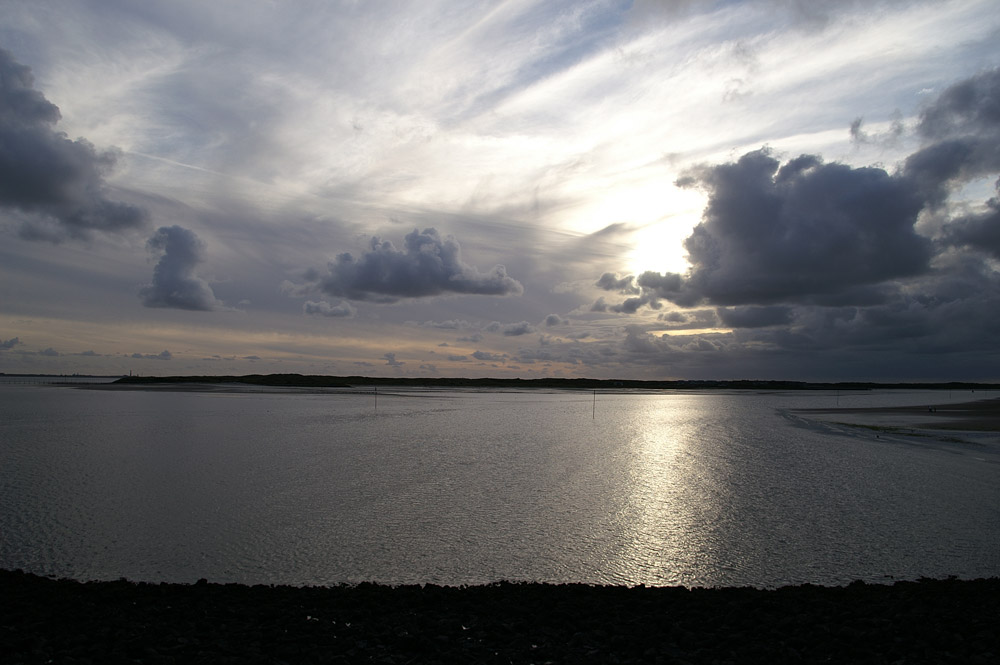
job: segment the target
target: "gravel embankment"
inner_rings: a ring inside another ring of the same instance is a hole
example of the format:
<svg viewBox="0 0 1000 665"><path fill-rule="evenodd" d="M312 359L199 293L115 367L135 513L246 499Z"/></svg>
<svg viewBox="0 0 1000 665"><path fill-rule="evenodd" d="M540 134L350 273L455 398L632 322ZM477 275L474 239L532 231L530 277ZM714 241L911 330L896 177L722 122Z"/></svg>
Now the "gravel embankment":
<svg viewBox="0 0 1000 665"><path fill-rule="evenodd" d="M891 586L858 584L837 588L802 586L770 590L595 587L582 585L502 584L466 588L371 585L310 588L199 584L187 585L53 580L15 571L0 571L0 661L7 663L679 663L994 663L1000 661L1000 579L899 582Z"/></svg>

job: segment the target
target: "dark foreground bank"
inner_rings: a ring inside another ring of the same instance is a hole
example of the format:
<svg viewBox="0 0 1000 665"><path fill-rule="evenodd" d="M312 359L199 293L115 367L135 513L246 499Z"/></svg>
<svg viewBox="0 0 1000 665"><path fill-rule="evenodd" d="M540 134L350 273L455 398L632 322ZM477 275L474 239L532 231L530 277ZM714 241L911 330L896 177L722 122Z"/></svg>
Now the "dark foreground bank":
<svg viewBox="0 0 1000 665"><path fill-rule="evenodd" d="M887 663L995 663L1000 656L1000 580L899 582L891 586L856 584L841 588L802 586L775 590L590 587L581 585L500 584L469 588L363 585L348 587L308 588L199 584L192 585L57 581L19 572L0 571L0 660L6 663L548 663L751 663L798 662Z"/></svg>

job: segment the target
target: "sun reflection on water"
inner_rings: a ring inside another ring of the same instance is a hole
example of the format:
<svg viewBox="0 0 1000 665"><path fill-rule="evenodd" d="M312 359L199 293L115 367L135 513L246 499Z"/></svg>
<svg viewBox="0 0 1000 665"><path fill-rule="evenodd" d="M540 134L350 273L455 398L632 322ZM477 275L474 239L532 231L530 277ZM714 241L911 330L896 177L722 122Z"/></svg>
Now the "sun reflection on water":
<svg viewBox="0 0 1000 665"><path fill-rule="evenodd" d="M662 585L691 584L699 582L697 570L704 570L701 559L712 555L706 539L706 523L717 509L711 496L704 491L706 469L700 458L699 439L707 419L703 416L706 406L700 395L643 396L648 405L637 418L634 411L628 441L623 503L625 508L619 522L621 552L613 565L615 576L626 582Z"/></svg>
<svg viewBox="0 0 1000 665"><path fill-rule="evenodd" d="M613 424L622 438L619 511L615 518L615 555L605 562L605 574L615 583L661 585L708 586L738 580L748 567L757 566L753 549L761 543L745 543L743 522L758 519L745 509L746 499L740 494L759 490L747 486L739 466L753 463L754 452L733 439L732 432L719 425L718 400L703 394L628 396L629 400L644 399L643 409L630 409L630 422ZM740 417L736 414L729 414L722 421Z"/></svg>

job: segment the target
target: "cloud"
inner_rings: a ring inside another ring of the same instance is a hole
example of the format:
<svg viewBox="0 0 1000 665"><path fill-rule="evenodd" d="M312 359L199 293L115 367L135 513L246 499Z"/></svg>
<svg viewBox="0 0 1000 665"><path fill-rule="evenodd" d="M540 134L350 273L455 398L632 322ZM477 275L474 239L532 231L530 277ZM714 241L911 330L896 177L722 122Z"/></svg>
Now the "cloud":
<svg viewBox="0 0 1000 665"><path fill-rule="evenodd" d="M858 146L869 144L890 148L898 145L906 130L901 114L897 110L893 115L888 129L883 132L870 133L863 129L864 118L859 117L852 121L849 130L852 142Z"/></svg>
<svg viewBox="0 0 1000 665"><path fill-rule="evenodd" d="M202 311L209 311L221 307L210 286L205 281L194 274L195 267L204 261L204 244L194 232L177 225L169 227L161 227L146 243L150 251L161 253L161 257L154 270L152 283L142 288L139 293L144 306Z"/></svg>
<svg viewBox="0 0 1000 665"><path fill-rule="evenodd" d="M4 350L8 350L19 344L23 344L22 343L17 336L8 340L0 340L0 351Z"/></svg>
<svg viewBox="0 0 1000 665"><path fill-rule="evenodd" d="M740 307L728 308L722 307L715 309L722 326L733 328L756 328L790 324L792 316L792 311L791 307L771 306L769 307Z"/></svg>
<svg viewBox="0 0 1000 665"><path fill-rule="evenodd" d="M58 357L62 354L50 347L45 349L37 352L37 355L53 357Z"/></svg>
<svg viewBox="0 0 1000 665"><path fill-rule="evenodd" d="M133 353L130 358L138 359L161 360L171 360L173 356L167 349L158 354L147 354Z"/></svg>
<svg viewBox="0 0 1000 665"><path fill-rule="evenodd" d="M336 305L332 305L325 301L307 301L303 306L304 313L308 315L316 315L334 318L350 318L356 315L356 309L346 301L342 301Z"/></svg>
<svg viewBox="0 0 1000 665"><path fill-rule="evenodd" d="M887 372L907 376L906 355L954 354L957 359L973 353L991 353L986 342L1000 334L1000 281L991 260L1000 258L1000 191L982 205L950 199L961 187L977 178L995 177L1000 168L1000 69L993 69L950 86L922 110L916 129L923 143L894 174L874 167L857 168L823 161L818 155L803 155L782 163L766 148L745 154L733 163L689 168L676 183L682 187L703 187L709 198L701 220L684 243L692 267L686 274L645 272L633 280L640 294L616 304L599 297L591 311L633 314L664 299L686 308L711 303L716 324L734 330L729 336L680 341L631 329L622 346L631 362L651 361L671 366L681 362L678 352L718 350L744 363L764 362L769 354L782 353L788 367L805 362L800 354L823 352L858 371L869 371L858 358L874 351ZM895 122L888 137L864 134L860 119L851 126L855 142L894 141L903 131ZM606 272L596 284L609 292L629 287L629 280ZM934 238L916 232L922 214L939 225ZM688 328L713 326L703 320L688 323L672 312L661 319Z"/></svg>
<svg viewBox="0 0 1000 665"><path fill-rule="evenodd" d="M451 236L441 237L433 227L420 232L416 229L405 237L403 250L398 250L388 241L383 241L376 237L371 238L370 250L357 257L349 253L340 254L329 266L329 273L322 278L320 287L326 294L355 300L388 303L393 303L405 298L421 298L450 293L488 295L520 295L523 291L522 284L507 275L504 266L498 265L487 275L462 262L460 244Z"/></svg>
<svg viewBox="0 0 1000 665"><path fill-rule="evenodd" d="M506 325L502 327L502 334L505 336L519 336L531 333L536 330L535 326L526 321L522 321L520 322Z"/></svg>
<svg viewBox="0 0 1000 665"><path fill-rule="evenodd" d="M662 306L656 294L652 291L646 291L643 295L629 298L622 302L616 304L608 303L603 296L599 297L590 307L590 312L609 312L631 314L636 313L642 306L648 306L654 309L658 309ZM655 273L646 273L652 275Z"/></svg>
<svg viewBox="0 0 1000 665"><path fill-rule="evenodd" d="M604 272L595 285L603 290L614 291L624 294L630 295L639 293L639 289L635 285L633 275L627 275L623 277L618 277L616 273Z"/></svg>
<svg viewBox="0 0 1000 665"><path fill-rule="evenodd" d="M104 177L115 165L119 153L113 149L99 152L85 139L71 140L54 128L61 118L59 109L34 88L34 78L29 68L17 62L9 52L0 48L0 206L29 213L32 217L21 227L21 235L27 239L57 241L66 237L85 238L92 231L118 232L143 226L147 214L141 208L108 199Z"/></svg>
<svg viewBox="0 0 1000 665"><path fill-rule="evenodd" d="M486 324L474 323L464 320L448 320L444 321L430 321L418 322L410 321L406 324L420 327L451 330L479 330L494 333L499 333L505 336L518 336L530 333L535 331L535 326L529 322L523 321L515 323L505 324L495 321ZM477 331L473 336L460 338L457 341L480 341L483 337Z"/></svg>
<svg viewBox="0 0 1000 665"><path fill-rule="evenodd" d="M905 172L919 187L932 205L939 205L958 187L975 178L996 175L1000 168L1000 68L993 68L948 87L921 112L917 131L929 144L906 160ZM985 209L977 213L966 213L955 216L943 229L942 238L944 245L973 248L1000 258L1000 180L996 180L997 195L985 202Z"/></svg>
<svg viewBox="0 0 1000 665"><path fill-rule="evenodd" d="M879 376L886 380L923 380L929 376L951 377L956 372L990 381L997 357L995 341L1000 332L1000 274L972 255L950 252L937 258L934 271L908 280L878 303L864 306L827 306L803 305L719 308L685 313L700 320L684 327L714 327L720 322L733 329L730 333L715 333L692 336L651 335L646 326L629 325L620 348L623 361L634 366L658 366L680 375L726 378L754 375L811 380L817 377L853 379L859 376ZM725 362L709 361L713 357L723 357Z"/></svg>
<svg viewBox="0 0 1000 665"><path fill-rule="evenodd" d="M471 354L473 358L481 361L492 362L498 362L502 363L506 361L506 354L495 354L478 350Z"/></svg>
<svg viewBox="0 0 1000 665"><path fill-rule="evenodd" d="M921 113L918 128L919 133L928 139L939 140L960 135L977 135L988 134L995 135L1000 127L1000 68L993 68L949 86L927 107Z"/></svg>
<svg viewBox="0 0 1000 665"><path fill-rule="evenodd" d="M508 324L502 324L495 321L483 327L487 332L500 333L505 336L520 336L536 331L535 327L530 323L526 321Z"/></svg>
<svg viewBox="0 0 1000 665"><path fill-rule="evenodd" d="M550 314L546 316L543 322L546 327L551 327L570 324L568 320L556 314Z"/></svg>
<svg viewBox="0 0 1000 665"><path fill-rule="evenodd" d="M448 355L447 358L450 361L456 361L454 362L464 361L468 360L468 356L464 355Z"/></svg>
<svg viewBox="0 0 1000 665"><path fill-rule="evenodd" d="M592 304L589 310L590 312L601 313L607 312L609 308L609 304L608 304L603 296L601 296Z"/></svg>
<svg viewBox="0 0 1000 665"><path fill-rule="evenodd" d="M980 250L1000 260L1000 196L987 200L987 211L980 214L973 214L962 216L952 220L944 229L942 241L946 244ZM1000 180L997 187L1000 189Z"/></svg>
<svg viewBox="0 0 1000 665"><path fill-rule="evenodd" d="M465 320L453 320L440 321L406 322L411 325L415 325L421 327L452 330L459 330L472 328L476 327L473 324Z"/></svg>
<svg viewBox="0 0 1000 665"><path fill-rule="evenodd" d="M934 205L942 204L952 189L975 178L1000 171L1000 68L995 68L959 82L949 87L922 111L917 127L918 134L929 144L906 159L904 171L927 201Z"/></svg>
<svg viewBox="0 0 1000 665"><path fill-rule="evenodd" d="M856 168L836 163L826 164L816 155L802 155L782 165L766 148L745 154L735 163L692 168L677 183L683 187L702 186L710 196L702 219L685 242L692 268L687 275L643 273L637 281L647 297L663 298L685 306L706 302L718 305L735 305L814 301L819 298L848 296L860 287L875 285L897 278L917 275L929 270L931 242L913 229L923 203L905 178L891 176L881 168Z"/></svg>
<svg viewBox="0 0 1000 665"><path fill-rule="evenodd" d="M405 362L399 361L396 360L396 354L392 352L388 352L383 355L383 357L386 361L386 365L394 367L400 367L406 364Z"/></svg>

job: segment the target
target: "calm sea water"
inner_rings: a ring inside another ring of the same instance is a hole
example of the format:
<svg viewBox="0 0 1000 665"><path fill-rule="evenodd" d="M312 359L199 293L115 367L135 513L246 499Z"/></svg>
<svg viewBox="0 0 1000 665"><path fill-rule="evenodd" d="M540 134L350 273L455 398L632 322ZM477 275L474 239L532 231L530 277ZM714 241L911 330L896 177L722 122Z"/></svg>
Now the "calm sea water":
<svg viewBox="0 0 1000 665"><path fill-rule="evenodd" d="M47 386L0 386L0 567L75 578L190 582L205 576L210 581L323 585L350 582L471 584L502 580L696 586L822 584L949 576L1000 576L1000 441L996 435L905 437L820 422L791 408L965 402L971 395L923 392L810 393L709 392L652 394L597 394L566 392L389 391L378 396L333 394L99 391Z"/></svg>

